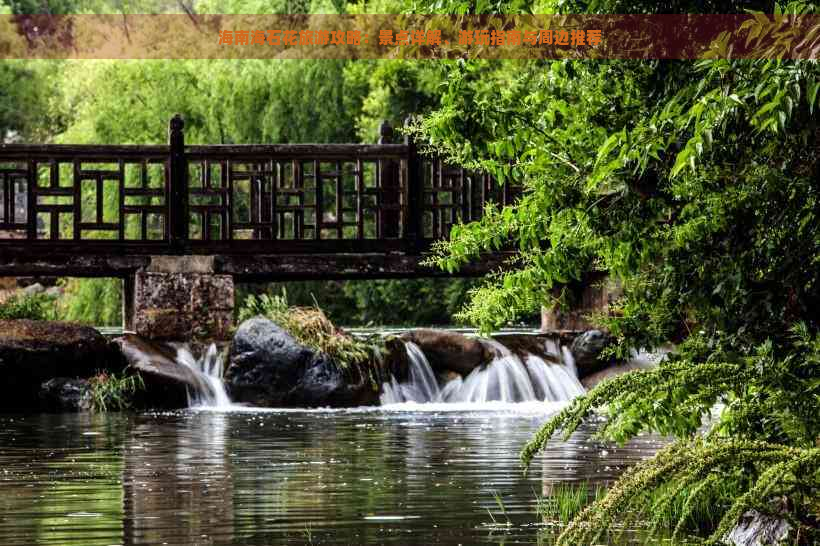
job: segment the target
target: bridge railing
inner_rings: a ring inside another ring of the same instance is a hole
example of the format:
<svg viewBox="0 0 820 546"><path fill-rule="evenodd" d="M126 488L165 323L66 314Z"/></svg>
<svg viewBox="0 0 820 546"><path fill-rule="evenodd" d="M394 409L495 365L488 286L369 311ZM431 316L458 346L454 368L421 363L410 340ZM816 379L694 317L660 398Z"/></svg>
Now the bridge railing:
<svg viewBox="0 0 820 546"><path fill-rule="evenodd" d="M101 254L262 253L419 252L433 241L448 236L452 225L479 219L486 201L509 203L516 195L515 189L498 186L489 176L447 166L439 159L420 156L413 141L392 144L392 129L383 123L379 144L219 145L185 146L183 121L177 116L170 122L168 146L41 145L0 145L0 252L14 248L59 252L79 252Z"/></svg>

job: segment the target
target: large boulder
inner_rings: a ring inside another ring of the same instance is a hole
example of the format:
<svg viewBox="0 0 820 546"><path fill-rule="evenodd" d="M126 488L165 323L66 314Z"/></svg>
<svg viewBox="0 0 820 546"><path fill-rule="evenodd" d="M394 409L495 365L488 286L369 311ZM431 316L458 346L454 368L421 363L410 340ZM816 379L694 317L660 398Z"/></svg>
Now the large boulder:
<svg viewBox="0 0 820 546"><path fill-rule="evenodd" d="M600 330L588 330L577 336L572 342L571 349L578 375L581 378L594 374L608 367L613 363L611 359L601 358L601 354L611 341L610 337L605 333Z"/></svg>
<svg viewBox="0 0 820 546"><path fill-rule="evenodd" d="M588 390L592 389L604 380L624 374L635 370L644 369L644 366L632 361L628 361L623 363L612 365L585 376L580 379L581 384Z"/></svg>
<svg viewBox="0 0 820 546"><path fill-rule="evenodd" d="M490 360L492 356L482 343L477 339L467 337L460 333L443 330L425 329L415 329L401 335L403 340L412 342L419 346L434 370L439 373L454 371L465 377L476 367Z"/></svg>
<svg viewBox="0 0 820 546"><path fill-rule="evenodd" d="M0 320L0 373L4 381L4 394L0 399L0 411L47 410L40 395L42 384L52 378L88 378L102 371L115 372L121 370L124 364L118 350L95 329L70 323L26 320Z"/></svg>
<svg viewBox="0 0 820 546"><path fill-rule="evenodd" d="M242 323L235 334L230 350L229 365L225 375L226 385L233 401L266 407L302 406L309 407L325 406L342 407L372 404L378 402L378 389L357 370L343 370L326 355L303 345L272 321L263 317L256 317Z"/></svg>

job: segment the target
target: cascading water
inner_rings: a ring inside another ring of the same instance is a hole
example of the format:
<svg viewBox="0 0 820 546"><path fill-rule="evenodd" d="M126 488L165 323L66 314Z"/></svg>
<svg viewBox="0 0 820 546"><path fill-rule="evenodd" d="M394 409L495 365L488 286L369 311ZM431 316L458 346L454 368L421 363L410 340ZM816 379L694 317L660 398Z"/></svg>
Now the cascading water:
<svg viewBox="0 0 820 546"><path fill-rule="evenodd" d="M401 384L392 376L390 382L384 384L381 399L382 405L409 401L418 402L438 401L441 397L442 392L431 366L421 349L414 343L407 341L405 347L409 362L409 381Z"/></svg>
<svg viewBox="0 0 820 546"><path fill-rule="evenodd" d="M498 341L482 338L481 342L491 349L495 356L492 361L476 368L465 378L459 377L450 380L441 387L429 362L420 348L412 342L405 343L409 361L408 381L400 383L394 377L383 385L382 405L410 402L480 403L496 401L500 402L567 401L585 392L576 376L574 362L569 351L553 342L547 346L548 351L560 360L563 364L552 364L533 354L526 355L524 362Z"/></svg>
<svg viewBox="0 0 820 546"><path fill-rule="evenodd" d="M196 380L196 387L188 386L188 407L208 407L223 408L231 406L231 402L226 390L222 377L223 371L223 360L215 344L211 344L205 354L198 361L186 346L178 348L176 361L192 371Z"/></svg>

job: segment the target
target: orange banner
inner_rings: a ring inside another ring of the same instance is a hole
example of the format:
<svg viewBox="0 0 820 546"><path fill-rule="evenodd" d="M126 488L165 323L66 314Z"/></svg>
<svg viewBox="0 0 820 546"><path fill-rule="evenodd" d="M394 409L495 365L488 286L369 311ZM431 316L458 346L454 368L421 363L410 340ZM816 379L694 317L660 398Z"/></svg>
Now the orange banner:
<svg viewBox="0 0 820 546"><path fill-rule="evenodd" d="M820 52L820 16L742 15L619 15L597 16L576 15L482 16L419 15L64 15L0 16L0 59L60 58L69 59L269 59L276 58L305 59L328 58L481 59L645 59L756 58L817 59Z"/></svg>

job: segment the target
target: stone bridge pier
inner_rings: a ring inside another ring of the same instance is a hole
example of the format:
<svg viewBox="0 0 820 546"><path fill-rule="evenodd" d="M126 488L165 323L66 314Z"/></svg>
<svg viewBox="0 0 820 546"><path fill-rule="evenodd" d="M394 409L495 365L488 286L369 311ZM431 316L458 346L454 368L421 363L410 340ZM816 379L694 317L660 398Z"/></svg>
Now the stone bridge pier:
<svg viewBox="0 0 820 546"><path fill-rule="evenodd" d="M591 276L582 283L570 287L570 304L568 310L562 310L555 307L542 307L541 316L541 331L545 332L566 330L575 331L587 330L595 327L592 319L596 315L606 315L612 313L612 307L623 294L622 287L618 281L599 275ZM556 288L556 297L560 291Z"/></svg>
<svg viewBox="0 0 820 546"><path fill-rule="evenodd" d="M125 329L151 339L168 340L229 340L233 323L235 296L233 275L216 273L214 256L152 256L149 265L125 277L123 296L123 313Z"/></svg>

